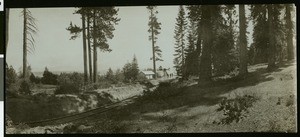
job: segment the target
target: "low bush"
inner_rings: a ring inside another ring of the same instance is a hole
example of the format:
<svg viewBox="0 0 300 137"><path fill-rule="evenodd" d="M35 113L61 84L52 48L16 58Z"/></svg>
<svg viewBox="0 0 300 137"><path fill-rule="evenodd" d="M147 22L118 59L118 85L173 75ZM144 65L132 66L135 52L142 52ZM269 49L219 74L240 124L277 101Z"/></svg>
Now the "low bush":
<svg viewBox="0 0 300 137"><path fill-rule="evenodd" d="M162 99L176 95L180 93L184 90L185 87L179 87L175 85L168 82L163 82L159 84L159 85L154 91L144 90L144 91L143 95L144 94L141 98L143 100L157 100Z"/></svg>
<svg viewBox="0 0 300 137"><path fill-rule="evenodd" d="M82 74L75 72L73 73L61 73L58 77L58 88L55 90L55 94L75 94L79 93L83 91L83 85L84 81L83 78L83 74Z"/></svg>
<svg viewBox="0 0 300 137"><path fill-rule="evenodd" d="M56 85L58 82L58 75L54 74L47 69L47 67L46 67L44 72L43 75L43 77L39 80L44 84Z"/></svg>
<svg viewBox="0 0 300 137"><path fill-rule="evenodd" d="M26 80L22 80L19 90L19 93L26 95L31 95L32 91L30 89L30 83Z"/></svg>
<svg viewBox="0 0 300 137"><path fill-rule="evenodd" d="M253 103L259 99L255 97L250 95L245 95L243 96L237 96L236 98L232 99L223 99L219 105L220 107L216 110L219 111L223 111L223 113L226 117L222 119L220 123L218 124L229 124L233 122L234 121L239 122L244 116L243 114L248 112L247 109L252 106Z"/></svg>
<svg viewBox="0 0 300 137"><path fill-rule="evenodd" d="M57 94L77 94L81 92L83 90L81 90L77 87L72 84L68 83L67 83L63 85L61 85L56 89L54 93Z"/></svg>

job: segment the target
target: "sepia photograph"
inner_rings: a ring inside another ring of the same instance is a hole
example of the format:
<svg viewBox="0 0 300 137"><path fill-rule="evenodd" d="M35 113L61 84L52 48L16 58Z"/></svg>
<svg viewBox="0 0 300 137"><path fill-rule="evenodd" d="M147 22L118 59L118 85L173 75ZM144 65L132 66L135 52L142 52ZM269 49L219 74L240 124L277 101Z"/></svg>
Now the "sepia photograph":
<svg viewBox="0 0 300 137"><path fill-rule="evenodd" d="M85 133L89 134L116 133L215 133L256 132L279 133L297 133L297 110L296 15L296 4L286 4L189 5L114 6L92 7L53 7L25 8L6 8L6 31L5 90L5 134L78 134Z"/></svg>

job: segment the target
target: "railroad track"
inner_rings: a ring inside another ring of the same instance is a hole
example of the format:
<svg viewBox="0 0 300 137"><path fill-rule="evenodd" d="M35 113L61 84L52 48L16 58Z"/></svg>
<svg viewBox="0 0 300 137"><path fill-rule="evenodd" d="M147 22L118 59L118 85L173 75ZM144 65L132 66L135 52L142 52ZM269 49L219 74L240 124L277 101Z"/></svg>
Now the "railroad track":
<svg viewBox="0 0 300 137"><path fill-rule="evenodd" d="M122 106L125 106L130 104L134 102L134 98L135 99L139 96L137 95L117 102L102 106L98 108L94 109L79 113L68 115L56 118L49 119L37 121L25 122L24 123L32 127L37 126L53 125L67 123L75 121L84 119L95 115L98 114L104 113Z"/></svg>
<svg viewBox="0 0 300 137"><path fill-rule="evenodd" d="M62 124L84 119L98 114L104 113L122 106L125 106L130 104L133 103L134 99L135 99L140 96L138 95L136 95L129 98L113 103L106 105L104 105L98 108L89 110L84 112L73 114L55 118L47 119L38 121L22 122L32 127L38 126L53 125ZM169 79L167 80L162 80L165 81L171 81L174 79ZM160 82L162 82L161 80Z"/></svg>

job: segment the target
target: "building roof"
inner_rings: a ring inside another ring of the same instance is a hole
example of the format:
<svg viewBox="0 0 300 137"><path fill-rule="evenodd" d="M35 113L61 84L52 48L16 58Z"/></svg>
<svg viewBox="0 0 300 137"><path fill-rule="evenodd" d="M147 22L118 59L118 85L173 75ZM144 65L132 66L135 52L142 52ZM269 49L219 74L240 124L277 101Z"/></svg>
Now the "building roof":
<svg viewBox="0 0 300 137"><path fill-rule="evenodd" d="M141 71L141 73L144 73L146 75L152 75L156 74L152 71Z"/></svg>

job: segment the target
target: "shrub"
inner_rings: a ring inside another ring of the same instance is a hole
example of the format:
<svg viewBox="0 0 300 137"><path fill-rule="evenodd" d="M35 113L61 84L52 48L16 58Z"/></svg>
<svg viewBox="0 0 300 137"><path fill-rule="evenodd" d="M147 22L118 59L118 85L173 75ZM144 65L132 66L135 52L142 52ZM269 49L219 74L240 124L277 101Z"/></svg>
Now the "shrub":
<svg viewBox="0 0 300 137"><path fill-rule="evenodd" d="M68 73L70 74L65 73L61 73L58 77L58 85L59 85L55 92L55 94L68 94L79 93L83 90L82 89L84 81L83 78L83 74L82 74L75 72L73 73Z"/></svg>
<svg viewBox="0 0 300 137"><path fill-rule="evenodd" d="M61 85L55 90L55 94L76 94L81 92L81 91L77 86L76 88L73 84L67 83L63 85Z"/></svg>
<svg viewBox="0 0 300 137"><path fill-rule="evenodd" d="M30 78L29 76L30 81L36 84L39 84L41 82L41 78L37 77L32 73L31 72Z"/></svg>
<svg viewBox="0 0 300 137"><path fill-rule="evenodd" d="M6 97L18 97L19 96L18 93L19 95L20 84L18 83L14 83L12 84L8 87L7 88L6 93Z"/></svg>
<svg viewBox="0 0 300 137"><path fill-rule="evenodd" d="M226 117L224 119L223 118L219 124L228 124L233 122L234 121L239 122L240 118L241 120L244 115L243 116L243 112L247 112L247 108L252 107L252 104L257 100L259 100L255 97L250 95L246 95L242 96L237 96L236 98L232 99L223 99L219 105L220 107L216 110L219 111L223 111L223 113Z"/></svg>
<svg viewBox="0 0 300 137"><path fill-rule="evenodd" d="M178 87L178 85L174 85L168 82L163 82L159 84L159 85L154 91L144 90L144 96L141 97L142 100L146 99L147 100L157 100L162 99L162 100L168 97L170 97L176 95L180 93L184 90L185 87Z"/></svg>
<svg viewBox="0 0 300 137"><path fill-rule="evenodd" d="M26 95L31 95L32 91L30 89L30 83L26 80L22 80L19 90L19 93Z"/></svg>
<svg viewBox="0 0 300 137"><path fill-rule="evenodd" d="M58 76L54 74L47 69L47 68L46 66L44 73L43 74L43 78L42 76L41 81L43 84L48 84L55 85L59 82L57 80Z"/></svg>
<svg viewBox="0 0 300 137"><path fill-rule="evenodd" d="M13 67L11 66L8 68L7 66L6 71L6 75L5 79L6 77L5 83L7 88L9 88L11 84L16 83L17 79L17 75Z"/></svg>

